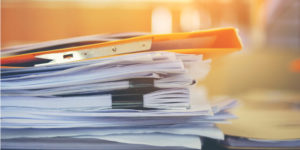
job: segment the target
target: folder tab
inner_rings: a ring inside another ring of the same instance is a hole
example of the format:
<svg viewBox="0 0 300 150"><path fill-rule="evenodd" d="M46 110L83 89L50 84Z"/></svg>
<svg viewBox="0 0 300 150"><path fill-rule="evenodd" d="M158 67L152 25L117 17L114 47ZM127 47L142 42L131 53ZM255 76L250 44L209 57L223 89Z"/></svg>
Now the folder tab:
<svg viewBox="0 0 300 150"><path fill-rule="evenodd" d="M151 48L152 39L147 39L143 40L129 43L124 43L113 45L102 47L97 47L89 49L85 49L76 51L70 51L58 53L53 53L40 55L34 56L37 58L53 60L51 62L35 65L38 66L46 65L59 64L69 62L97 57L102 57L106 56L117 55L126 53L137 52L148 50Z"/></svg>

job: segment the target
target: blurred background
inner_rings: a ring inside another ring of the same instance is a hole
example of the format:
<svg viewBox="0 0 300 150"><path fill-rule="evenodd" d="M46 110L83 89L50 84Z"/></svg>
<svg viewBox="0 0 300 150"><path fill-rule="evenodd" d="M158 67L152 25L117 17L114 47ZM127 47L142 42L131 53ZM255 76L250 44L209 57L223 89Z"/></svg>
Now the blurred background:
<svg viewBox="0 0 300 150"><path fill-rule="evenodd" d="M299 69L300 51L300 1L296 0L1 0L1 48L17 45L79 36L106 33L133 32L166 33L192 31L213 28L226 27L230 26L238 29L244 46L242 51L220 58L213 60L212 70L206 80L199 84L205 85L209 96L224 95L231 95L235 96L248 95L269 96L277 98L284 95L295 97L299 100L300 86L300 73Z"/></svg>

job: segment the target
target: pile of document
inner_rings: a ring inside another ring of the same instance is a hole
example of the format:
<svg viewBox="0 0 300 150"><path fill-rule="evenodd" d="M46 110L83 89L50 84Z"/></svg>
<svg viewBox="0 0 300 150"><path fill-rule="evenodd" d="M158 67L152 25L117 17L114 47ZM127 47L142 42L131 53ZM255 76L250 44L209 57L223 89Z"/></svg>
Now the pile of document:
<svg viewBox="0 0 300 150"><path fill-rule="evenodd" d="M94 60L50 66L27 68L15 70L7 69L2 70L2 118L2 148L17 148L24 147L34 148L35 143L23 144L30 139L37 141L46 138L57 138L61 137L75 139L96 139L131 144L168 147L179 147L201 149L201 137L206 137L218 139L223 139L224 135L214 124L218 122L224 122L235 117L226 111L236 105L235 101L225 101L211 106L202 99L197 99L196 93L192 87L198 79L203 79L209 71L209 60L203 60L201 55L191 55L166 52L151 52L126 55ZM191 98L199 103L191 106ZM73 150L77 146L71 144L60 148L71 146Z"/></svg>
<svg viewBox="0 0 300 150"><path fill-rule="evenodd" d="M59 53L43 52L43 58L50 56L62 56L63 61L56 59L56 61L42 63L36 58L39 53L18 54L14 56L1 59L2 63L9 66L2 67L1 76L1 134L2 149L202 149L202 138L208 138L220 140L224 139L224 134L214 124L219 123L227 123L229 119L236 118L228 110L236 106L236 100L227 100L210 103L203 97L196 83L204 79L210 68L210 59L203 59L203 55L188 54L166 51L156 51L158 45L154 45L154 37L152 43L146 42L141 45L141 52L89 59L94 52L97 57L103 56L94 46L81 47L84 51L73 49L72 53ZM111 46L109 42L107 47L102 48L104 53L107 49L112 49L112 53L117 53L120 49L133 50L136 43L129 45ZM31 67L12 66L16 64L32 64L27 61L35 61L39 64ZM187 37L179 34L171 36L178 37ZM160 35L162 40L167 39L165 35ZM183 48L183 52L192 52ZM199 33L192 33L193 37ZM148 51L143 51L148 48L152 49ZM25 52L16 50L16 53ZM205 36L210 32L204 32ZM84 58L80 56L90 56Z"/></svg>

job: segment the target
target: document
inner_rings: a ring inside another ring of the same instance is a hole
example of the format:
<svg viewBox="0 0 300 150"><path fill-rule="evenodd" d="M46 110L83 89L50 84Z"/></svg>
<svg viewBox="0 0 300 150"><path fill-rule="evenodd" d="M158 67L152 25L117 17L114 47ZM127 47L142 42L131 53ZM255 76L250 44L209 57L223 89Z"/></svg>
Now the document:
<svg viewBox="0 0 300 150"><path fill-rule="evenodd" d="M223 140L224 138L222 131L212 124L194 124L196 123L188 125L186 124L158 125L160 126L146 126L124 127L106 127L98 128L93 127L87 128L89 127L83 128L46 128L42 129L42 128L37 129L31 128L22 128L18 129L4 128L2 131L5 139L10 138L20 138L24 135L29 138L36 138L66 136L73 136L73 137L85 135L100 136L115 134L129 134L133 133L137 134L160 133L166 133L171 134L175 133L181 135L195 135L203 137L206 137Z"/></svg>
<svg viewBox="0 0 300 150"><path fill-rule="evenodd" d="M209 48L215 48L221 39L230 37L234 39L226 45L222 45L220 50L228 49L232 50L241 48L234 29L222 29L214 31L176 34L139 36L135 34L121 35L104 35L62 40L11 48L1 60L3 67L1 74L1 139L2 143L1 148L6 149L43 149L45 144L54 149L97 149L101 148L114 149L153 149L202 149L202 138L210 138L218 140L224 140L224 133L216 127L216 123L228 123L231 118L235 120L236 116L227 111L238 105L234 99L229 99L212 103L208 102L206 97L199 96L200 92L196 82L203 80L209 72L211 60L205 58L201 54ZM90 43L92 39L98 39ZM56 46L63 49L55 49ZM62 146L61 142L67 143ZM78 47L77 44L83 45Z"/></svg>
<svg viewBox="0 0 300 150"><path fill-rule="evenodd" d="M124 105L131 109L130 105L131 106L138 106L142 108L165 109L173 109L171 108L180 109L178 108L185 109L189 106L189 93L188 89L167 89L163 90L159 90L151 93L145 94L141 93L118 95L116 94L112 95L108 94L104 95L89 96L57 97L39 97L17 96L2 96L2 102L1 107L25 107L43 109L74 109L83 108L96 107L99 109L107 109L115 107Z"/></svg>

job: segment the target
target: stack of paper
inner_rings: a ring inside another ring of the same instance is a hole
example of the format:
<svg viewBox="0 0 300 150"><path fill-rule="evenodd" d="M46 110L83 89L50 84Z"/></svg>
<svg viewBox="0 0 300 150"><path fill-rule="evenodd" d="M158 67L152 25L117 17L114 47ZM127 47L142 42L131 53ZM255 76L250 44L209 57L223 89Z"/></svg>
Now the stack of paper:
<svg viewBox="0 0 300 150"><path fill-rule="evenodd" d="M5 57L1 58L2 67L1 76L1 129L2 133L1 138L2 143L1 148L6 149L201 149L201 138L205 137L220 140L224 139L224 135L214 124L219 123L226 123L236 117L227 111L236 105L236 101L230 100L210 104L200 95L202 91L196 87L196 82L204 79L210 68L210 60L203 58L203 53L219 52L227 52L240 49L241 45L234 29L229 28L216 30L190 33L139 36L135 34L121 35L107 35L70 39L17 47L11 49L5 52ZM64 49L54 49L58 47Z"/></svg>
<svg viewBox="0 0 300 150"><path fill-rule="evenodd" d="M2 74L2 118L2 148L18 148L23 147L32 148L36 147L36 143L23 144L25 141L50 140L62 137L75 141L79 139L93 139L139 145L170 147L179 147L201 149L201 137L207 137L217 139L223 139L224 135L214 124L218 122L224 122L235 117L226 111L236 105L235 101L227 101L210 106L204 99L196 99L203 104L191 105L190 99L193 97L192 86L199 79L203 78L209 71L209 60L203 60L201 55L189 55L166 52L151 52L119 56L102 59L42 67L18 69L3 69ZM77 146L70 144L58 148L74 148ZM192 69L197 66L197 70Z"/></svg>

